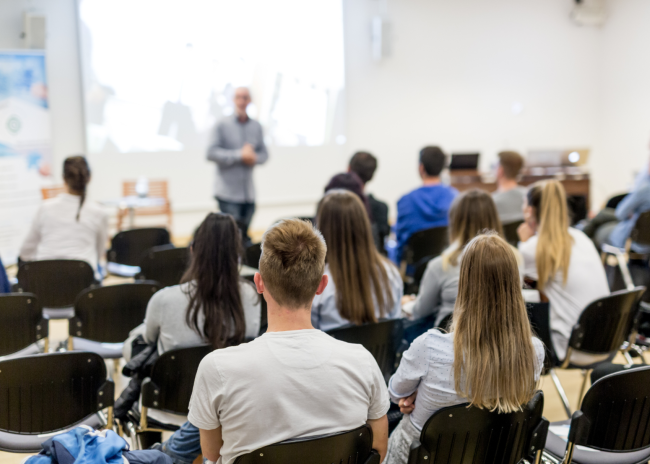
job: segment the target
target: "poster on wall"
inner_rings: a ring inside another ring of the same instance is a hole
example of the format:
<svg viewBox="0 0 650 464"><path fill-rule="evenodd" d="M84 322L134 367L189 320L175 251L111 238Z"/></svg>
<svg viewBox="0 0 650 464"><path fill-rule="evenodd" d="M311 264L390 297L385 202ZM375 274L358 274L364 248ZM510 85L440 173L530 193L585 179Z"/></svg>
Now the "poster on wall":
<svg viewBox="0 0 650 464"><path fill-rule="evenodd" d="M41 202L41 187L52 183L51 171L52 163L50 118L47 94L47 85L44 52L31 50L9 51L0 51L0 255L5 265L16 262L20 246L30 226L32 220Z"/></svg>

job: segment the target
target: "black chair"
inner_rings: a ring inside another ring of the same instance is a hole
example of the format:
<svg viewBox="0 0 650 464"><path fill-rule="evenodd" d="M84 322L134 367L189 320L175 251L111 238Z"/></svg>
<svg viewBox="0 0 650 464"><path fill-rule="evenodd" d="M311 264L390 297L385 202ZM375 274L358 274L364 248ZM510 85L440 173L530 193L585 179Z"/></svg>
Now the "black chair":
<svg viewBox="0 0 650 464"><path fill-rule="evenodd" d="M576 411L571 418L568 442L549 431L544 454L555 462L561 462L587 464L605 463L612 464L632 464L647 463L650 459L650 400L650 367L641 367L608 375L594 383L584 397L580 411ZM554 425L565 424L569 421L565 421ZM588 447L587 451L579 447Z"/></svg>
<svg viewBox="0 0 650 464"><path fill-rule="evenodd" d="M326 464L336 463L357 464L380 464L380 456L372 447L373 434L369 426L364 425L354 430L327 435L294 439L267 446L240 456L235 460L233 464L270 464L293 463Z"/></svg>
<svg viewBox="0 0 650 464"><path fill-rule="evenodd" d="M189 248L175 248L171 245L162 245L150 249L141 257L139 265L140 271L136 278L138 280L152 280L158 282L162 288L179 284L182 277L188 266L190 257Z"/></svg>
<svg viewBox="0 0 650 464"><path fill-rule="evenodd" d="M622 193L624 194L620 194L612 196L607 202L605 207L608 208L613 209L617 208L618 204L629 194L627 193Z"/></svg>
<svg viewBox="0 0 650 464"><path fill-rule="evenodd" d="M244 257L243 261L245 265L255 269L259 269L259 263L261 256L261 243L253 244L246 248Z"/></svg>
<svg viewBox="0 0 650 464"><path fill-rule="evenodd" d="M513 246L516 247L519 241L517 230L518 228L524 221L517 221L513 222L507 223L502 224L503 231L503 235L506 241Z"/></svg>
<svg viewBox="0 0 650 464"><path fill-rule="evenodd" d="M262 294L260 294L261 311L260 320L260 326L259 335L265 333L268 327L268 323L267 304ZM250 282L254 285L254 274L247 274L240 277Z"/></svg>
<svg viewBox="0 0 650 464"><path fill-rule="evenodd" d="M154 247L170 244L170 235L168 230L164 228L142 228L123 231L116 234L111 241L111 248L107 253L108 267L109 272L118 275L131 277L137 273L137 269L134 271L127 271L119 267L111 264L136 267L140 264L140 260L145 252Z"/></svg>
<svg viewBox="0 0 650 464"><path fill-rule="evenodd" d="M393 320L383 320L376 323L365 324L358 326L351 325L331 330L326 333L339 340L350 343L361 344L371 353L376 360L387 382L394 372L397 356L397 351L400 345L404 331L402 319L395 319Z"/></svg>
<svg viewBox="0 0 650 464"><path fill-rule="evenodd" d="M571 409L565 392L555 371L556 368L567 369L583 369L583 380L578 401L578 405L584 393L592 369L601 364L612 360L627 340L630 330L639 311L639 300L646 287L638 287L633 290L626 290L614 292L610 295L592 302L583 310L577 323L573 328L564 360L559 360L553 350L548 312L543 316L544 308L548 311L549 306L538 305L534 311L532 305L528 305L529 313L536 312L533 328L548 350L546 364L554 384L562 400L567 416L571 418Z"/></svg>
<svg viewBox="0 0 650 464"><path fill-rule="evenodd" d="M145 281L87 289L80 294L75 303L75 316L70 320L67 347L69 351L88 351L96 353L107 359L117 359L122 357L122 347L124 342L128 337L130 331L143 322L149 300L160 288L157 282ZM106 346L113 343L115 346Z"/></svg>
<svg viewBox="0 0 650 464"><path fill-rule="evenodd" d="M448 245L448 228L445 226L422 230L415 233L410 237L404 249L402 261L406 267L414 265L424 258L428 257L432 259L440 255ZM403 265L403 271L406 271Z"/></svg>
<svg viewBox="0 0 650 464"><path fill-rule="evenodd" d="M141 410L132 409L129 413L129 420L127 428L132 438L137 436L138 446L144 448L143 439L139 436L151 432L160 433L165 430L172 431L178 429L180 425L160 422L148 417L149 410L153 409L182 416L187 415L194 382L199 365L202 359L213 350L209 344L195 347L179 349L166 352L157 359L152 369L150 377L144 380L142 384Z"/></svg>
<svg viewBox="0 0 650 464"><path fill-rule="evenodd" d="M404 287L404 295L413 294L418 294L421 282L427 267L430 261L436 257L432 256L426 256L413 265L414 269L415 269L412 278L407 280Z"/></svg>
<svg viewBox="0 0 650 464"><path fill-rule="evenodd" d="M74 316L73 306L76 298L80 292L96 283L93 270L87 262L78 260L44 260L21 263L17 273L19 292L26 292L36 294L43 309L43 316L47 319L68 319Z"/></svg>
<svg viewBox="0 0 650 464"><path fill-rule="evenodd" d="M43 318L42 309L35 294L28 293L13 293L0 295L0 359L5 359L36 354L41 351L37 343L43 339L43 351L47 352L49 348L48 337L48 323Z"/></svg>
<svg viewBox="0 0 650 464"><path fill-rule="evenodd" d="M84 352L67 352L30 356L8 360L0 361L0 430L0 450L21 453L34 453L41 450L41 443L47 439L41 435L59 432L63 432L83 424L98 429L105 426L112 427L113 422L112 413L114 394L114 384L107 376L106 366L102 358L97 354ZM100 412L107 408L106 416Z"/></svg>
<svg viewBox="0 0 650 464"><path fill-rule="evenodd" d="M422 429L420 439L421 445L411 450L408 464L459 464L480 462L487 463L518 464L523 459L540 464L549 424L542 416L544 399L542 392L538 391L530 401L521 411L507 414L501 414L484 409L470 407L466 404L440 409L429 418Z"/></svg>

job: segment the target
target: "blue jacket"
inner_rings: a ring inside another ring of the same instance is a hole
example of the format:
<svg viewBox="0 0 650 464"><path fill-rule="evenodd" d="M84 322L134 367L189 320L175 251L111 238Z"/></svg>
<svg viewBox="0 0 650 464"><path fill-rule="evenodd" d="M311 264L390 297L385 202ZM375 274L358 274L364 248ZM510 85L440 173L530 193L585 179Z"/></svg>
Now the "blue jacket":
<svg viewBox="0 0 650 464"><path fill-rule="evenodd" d="M398 214L395 226L396 238L396 251L393 259L399 266L402 256L404 247L411 236L416 232L430 228L448 225L448 212L453 201L458 194L457 190L447 185L439 184L428 186L423 186L403 196L398 202L397 206Z"/></svg>
<svg viewBox="0 0 650 464"><path fill-rule="evenodd" d="M650 180L647 180L634 191L625 197L619 204L616 209L616 218L620 221L612 231L609 238L609 242L613 245L618 247L623 248L640 214L650 210ZM632 250L641 253L646 253L650 252L649 247L636 244L632 244Z"/></svg>
<svg viewBox="0 0 650 464"><path fill-rule="evenodd" d="M8 279L4 266L1 259L0 260L0 294L6 293L10 293L11 291L11 286Z"/></svg>
<svg viewBox="0 0 650 464"><path fill-rule="evenodd" d="M42 444L43 449L38 455L28 458L25 464L125 464L164 464L172 464L171 458L162 452L154 450L137 451L129 452L127 442L111 430L101 431L96 431L86 426L80 426L68 432L57 435L49 439Z"/></svg>

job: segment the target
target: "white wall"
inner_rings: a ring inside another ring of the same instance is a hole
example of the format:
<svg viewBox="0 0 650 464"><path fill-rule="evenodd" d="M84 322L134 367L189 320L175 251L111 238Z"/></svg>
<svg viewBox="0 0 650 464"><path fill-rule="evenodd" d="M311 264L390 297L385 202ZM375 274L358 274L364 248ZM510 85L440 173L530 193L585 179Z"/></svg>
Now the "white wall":
<svg viewBox="0 0 650 464"><path fill-rule="evenodd" d="M580 28L569 22L570 0L344 0L346 54L348 143L338 149L272 149L270 162L257 170L259 206L253 227L262 227L285 214L309 214L329 177L345 169L348 155L356 149L367 149L379 156L379 170L369 189L393 205L399 196L417 185L417 152L424 144L439 144L448 151L481 150L483 168L488 168L501 148L519 149L588 146L594 148L591 164L596 204L622 188L647 155L647 138L650 133L647 83L650 72L646 49L649 38L650 3L645 0L610 0L611 17L604 29ZM48 72L56 164L71 153L84 152L84 142L74 0L0 0L0 48L20 48L21 12L30 8L48 14ZM188 234L213 203L211 196L212 168L199 151L96 157L90 158L95 174L90 193L96 200L118 196L121 180L141 175L170 178L173 205L179 213L175 224L176 234ZM370 19L377 14L383 14L392 27L391 56L378 63L370 59ZM511 110L514 101L523 104L523 113L514 115Z"/></svg>

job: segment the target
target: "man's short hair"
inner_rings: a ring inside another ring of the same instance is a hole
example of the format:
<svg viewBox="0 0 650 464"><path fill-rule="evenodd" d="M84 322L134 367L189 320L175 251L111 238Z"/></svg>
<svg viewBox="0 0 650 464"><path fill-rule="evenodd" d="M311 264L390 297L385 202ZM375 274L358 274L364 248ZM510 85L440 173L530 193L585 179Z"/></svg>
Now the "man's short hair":
<svg viewBox="0 0 650 464"><path fill-rule="evenodd" d="M516 179L520 172L524 164L524 160L522 156L518 153L513 151L503 151L498 154L499 160L500 165L503 169L504 176L509 179Z"/></svg>
<svg viewBox="0 0 650 464"><path fill-rule="evenodd" d="M349 163L349 169L353 172L357 174L364 184L371 180L377 167L377 160L370 152L360 151L353 155Z"/></svg>
<svg viewBox="0 0 650 464"><path fill-rule="evenodd" d="M437 146L425 146L420 152L420 164L422 164L427 175L432 176L439 176L446 164L446 156L442 149Z"/></svg>
<svg viewBox="0 0 650 464"><path fill-rule="evenodd" d="M276 302L282 306L295 309L303 308L311 304L324 272L325 260L327 249L323 236L310 222L296 219L281 221L267 230L263 237L261 246L262 252L260 261L259 270L266 288Z"/></svg>

